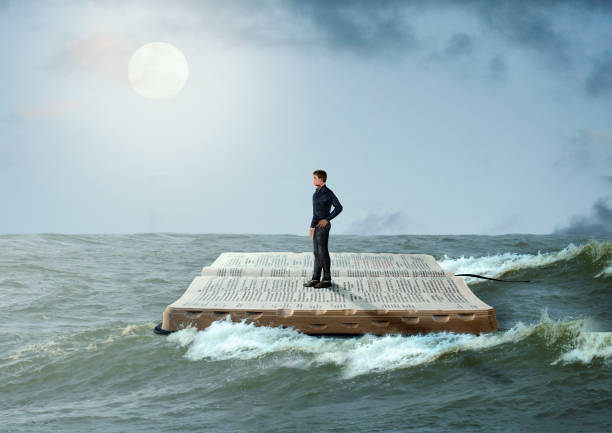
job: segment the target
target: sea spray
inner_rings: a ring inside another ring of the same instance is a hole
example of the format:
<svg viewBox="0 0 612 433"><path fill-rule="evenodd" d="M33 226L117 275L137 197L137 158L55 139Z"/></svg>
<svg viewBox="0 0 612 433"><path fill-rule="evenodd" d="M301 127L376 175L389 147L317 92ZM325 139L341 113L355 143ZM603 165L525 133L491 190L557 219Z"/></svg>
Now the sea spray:
<svg viewBox="0 0 612 433"><path fill-rule="evenodd" d="M566 319L554 320L549 317L548 312L543 310L539 321L532 324L517 323L511 328L502 332L477 335L446 332L411 335L394 335L376 336L368 334L350 338L318 337L302 334L290 328L259 327L245 321L233 322L228 318L214 323L202 332L190 327L170 335L167 340L180 347L187 347L185 357L193 361L206 360L252 359L274 353L300 356L299 368L329 364L340 366L342 378L350 378L364 374L411 367L431 363L446 355L467 351L480 351L506 344L516 344L532 336L548 347L552 355L556 354L565 360L578 358L577 352L588 351L593 354L590 359L600 356L610 360L610 337L590 332L586 319ZM581 360L587 360L589 356L583 356ZM294 358L286 366L296 362ZM592 344L597 344L593 353Z"/></svg>

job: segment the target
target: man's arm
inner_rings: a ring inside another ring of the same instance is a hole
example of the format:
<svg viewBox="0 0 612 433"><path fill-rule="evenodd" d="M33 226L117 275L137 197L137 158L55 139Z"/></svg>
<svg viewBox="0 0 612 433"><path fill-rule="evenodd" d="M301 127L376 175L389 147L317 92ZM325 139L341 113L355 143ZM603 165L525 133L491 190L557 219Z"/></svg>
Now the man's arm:
<svg viewBox="0 0 612 433"><path fill-rule="evenodd" d="M314 228L316 223L316 219L314 215L314 213L312 219L311 223L310 228Z"/></svg>
<svg viewBox="0 0 612 433"><path fill-rule="evenodd" d="M338 215L343 209L343 207L336 196L333 192L334 191L329 191L329 192L331 196L331 200L334 207L334 209L331 213L327 219L329 221Z"/></svg>

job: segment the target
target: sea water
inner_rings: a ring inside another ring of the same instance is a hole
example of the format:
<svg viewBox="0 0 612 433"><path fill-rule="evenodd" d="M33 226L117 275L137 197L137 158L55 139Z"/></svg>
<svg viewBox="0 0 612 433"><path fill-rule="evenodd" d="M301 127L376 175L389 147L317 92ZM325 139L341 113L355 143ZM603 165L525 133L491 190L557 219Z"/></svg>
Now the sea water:
<svg viewBox="0 0 612 433"><path fill-rule="evenodd" d="M312 251L312 242L307 236L206 234L192 235L162 233L127 235L0 235L0 432L197 432L388 431L457 432L556 431L612 432L612 238L546 235L462 236L358 236L330 234L329 249L334 252L424 253L433 255L444 268L457 273L473 273L497 278L532 281L528 283L505 283L465 277L469 286L478 297L495 308L500 331L478 336L445 332L411 336L311 337L289 329L262 327L222 320L202 332L190 327L165 337L152 333L165 307L181 296L193 279L223 251Z"/></svg>

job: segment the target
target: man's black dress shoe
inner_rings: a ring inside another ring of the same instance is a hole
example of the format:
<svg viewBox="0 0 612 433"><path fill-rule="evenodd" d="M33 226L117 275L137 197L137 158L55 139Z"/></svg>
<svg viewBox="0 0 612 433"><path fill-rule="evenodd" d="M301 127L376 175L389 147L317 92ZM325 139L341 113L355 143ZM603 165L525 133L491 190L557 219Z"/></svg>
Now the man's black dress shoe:
<svg viewBox="0 0 612 433"><path fill-rule="evenodd" d="M331 281L329 281L323 280L319 282L313 287L318 288L322 288L331 287L332 285Z"/></svg>
<svg viewBox="0 0 612 433"><path fill-rule="evenodd" d="M308 287L312 287L319 283L319 280L311 280L302 284L304 285L302 286Z"/></svg>

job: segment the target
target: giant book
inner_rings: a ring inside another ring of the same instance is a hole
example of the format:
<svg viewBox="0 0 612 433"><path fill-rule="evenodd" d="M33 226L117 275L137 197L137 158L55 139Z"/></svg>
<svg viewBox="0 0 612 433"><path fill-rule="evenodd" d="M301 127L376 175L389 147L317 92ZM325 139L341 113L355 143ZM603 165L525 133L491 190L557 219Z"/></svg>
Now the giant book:
<svg viewBox="0 0 612 433"><path fill-rule="evenodd" d="M307 334L412 334L444 331L476 334L497 331L497 324L494 308L481 301L469 288L463 279L441 268L433 256L425 254L370 253L330 253L331 263L332 287L324 288L304 287L303 283L312 277L314 255L310 252L297 253L291 252L225 252L196 276L181 297L167 307L163 314L162 330L172 332L187 326L204 329L216 320L242 321L257 326L271 326L290 327Z"/></svg>

